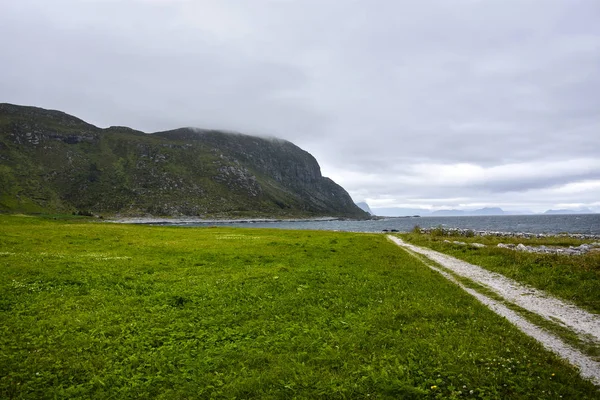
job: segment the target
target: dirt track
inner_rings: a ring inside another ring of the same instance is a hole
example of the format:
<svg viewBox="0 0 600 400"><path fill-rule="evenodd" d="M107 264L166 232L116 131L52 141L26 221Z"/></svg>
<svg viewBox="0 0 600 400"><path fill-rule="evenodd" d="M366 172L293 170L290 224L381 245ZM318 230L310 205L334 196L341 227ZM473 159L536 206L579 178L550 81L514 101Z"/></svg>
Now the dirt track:
<svg viewBox="0 0 600 400"><path fill-rule="evenodd" d="M409 244L396 237L388 235L387 238L413 255L420 254L437 263L457 275L471 280L488 288L507 301L554 322L559 322L576 333L586 338L600 343L600 316L581 309L571 304L550 296L544 292L521 284L500 274L494 273L477 266L433 250ZM559 338L529 322L504 305L472 289L466 287L459 282L450 274L432 265L426 264L431 268L458 285L481 302L498 314L504 317L525 333L537 340L549 350L557 354L579 368L581 375L600 386L600 363L587 356L564 342Z"/></svg>

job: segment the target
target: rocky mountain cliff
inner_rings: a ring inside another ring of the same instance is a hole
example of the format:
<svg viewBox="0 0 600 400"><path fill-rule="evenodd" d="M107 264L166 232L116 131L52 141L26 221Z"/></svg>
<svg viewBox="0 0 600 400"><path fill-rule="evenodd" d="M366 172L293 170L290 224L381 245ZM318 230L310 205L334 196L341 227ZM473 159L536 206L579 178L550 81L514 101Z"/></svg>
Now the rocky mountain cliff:
<svg viewBox="0 0 600 400"><path fill-rule="evenodd" d="M364 211L371 215L374 215L368 204L365 202L359 202L355 204Z"/></svg>
<svg viewBox="0 0 600 400"><path fill-rule="evenodd" d="M62 112L0 103L0 210L30 212L90 212L102 214L139 215L172 215L245 217L250 216L296 217L327 216L366 218L367 214L357 207L344 189L331 180L322 176L319 165L312 155L286 140L260 138L241 134L190 128L148 134L125 127L99 128Z"/></svg>

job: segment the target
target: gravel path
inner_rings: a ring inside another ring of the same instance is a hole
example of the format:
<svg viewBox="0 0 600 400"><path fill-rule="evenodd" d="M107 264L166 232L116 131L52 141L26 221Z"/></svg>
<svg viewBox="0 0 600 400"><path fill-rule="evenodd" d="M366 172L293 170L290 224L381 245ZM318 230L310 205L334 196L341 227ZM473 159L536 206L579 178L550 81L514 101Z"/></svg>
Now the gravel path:
<svg viewBox="0 0 600 400"><path fill-rule="evenodd" d="M458 275L469 279L490 289L505 299L527 310L535 313L553 322L559 322L574 331L592 338L600 344L600 316L586 311L574 305L550 296L544 292L519 283L500 274L488 271L480 267L441 253L436 251L409 244L396 237L388 236L388 238L398 245L419 254L422 254Z"/></svg>
<svg viewBox="0 0 600 400"><path fill-rule="evenodd" d="M554 322L559 321L574 331L600 342L600 316L588 312L573 305L552 297L539 290L533 289L501 275L441 253L409 244L396 237L387 235L388 239L411 253L421 254L443 266L457 275L470 279L490 289L508 301ZM504 305L472 289L466 287L459 282L451 275L429 264L428 267L438 272L459 286L498 314L504 317L525 333L539 341L546 348L580 368L580 372L583 377L591 379L594 384L600 386L600 363L589 357L567 344L557 337L531 323Z"/></svg>

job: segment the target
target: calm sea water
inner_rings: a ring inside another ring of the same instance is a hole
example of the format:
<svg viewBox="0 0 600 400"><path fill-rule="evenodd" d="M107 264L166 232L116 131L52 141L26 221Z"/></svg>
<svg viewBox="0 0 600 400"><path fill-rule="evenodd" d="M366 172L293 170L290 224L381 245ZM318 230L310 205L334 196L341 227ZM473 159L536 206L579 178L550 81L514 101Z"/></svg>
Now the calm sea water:
<svg viewBox="0 0 600 400"><path fill-rule="evenodd" d="M262 228L297 229L324 230L334 230L360 232L380 232L385 229L395 229L399 231L410 231L416 224L423 228L442 226L448 228L461 228L477 230L509 232L552 233L559 233L564 232L600 235L600 214L587 214L583 215L535 215L513 216L471 216L449 217L392 218L370 221L309 221L279 222L237 222L177 223L172 225L187 226L228 226Z"/></svg>

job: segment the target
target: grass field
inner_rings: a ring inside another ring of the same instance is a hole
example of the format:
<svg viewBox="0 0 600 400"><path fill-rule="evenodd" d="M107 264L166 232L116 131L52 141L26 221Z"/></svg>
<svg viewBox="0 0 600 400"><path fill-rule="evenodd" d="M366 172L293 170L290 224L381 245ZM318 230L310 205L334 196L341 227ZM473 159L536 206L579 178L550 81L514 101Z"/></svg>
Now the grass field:
<svg viewBox="0 0 600 400"><path fill-rule="evenodd" d="M479 398L483 399L532 398L598 398L597 387L579 378L576 370L544 350L541 346L379 234L213 228L175 228L121 225L79 220L57 220L19 216L0 216L0 398L162 398L166 399L219 398L227 399L346 398Z"/></svg>
<svg viewBox="0 0 600 400"><path fill-rule="evenodd" d="M574 256L550 254L539 254L516 251L497 247L498 243L508 243L538 246L543 245L568 247L590 242L594 240L583 240L566 237L553 237L529 239L486 236L482 237L454 237L435 234L418 234L413 233L398 235L404 240L413 244L427 247L445 253L545 291L595 313L600 313L600 252L596 251L579 256ZM469 243L475 242L485 244L486 248L480 248L444 242L445 240Z"/></svg>

